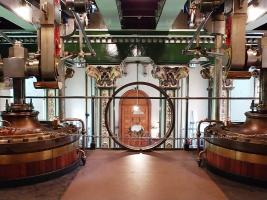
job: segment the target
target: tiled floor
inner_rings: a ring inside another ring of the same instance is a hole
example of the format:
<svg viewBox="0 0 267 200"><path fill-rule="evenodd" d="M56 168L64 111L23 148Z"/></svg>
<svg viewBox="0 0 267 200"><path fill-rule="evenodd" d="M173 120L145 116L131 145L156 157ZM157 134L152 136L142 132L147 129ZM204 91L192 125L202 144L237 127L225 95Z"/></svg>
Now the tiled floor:
<svg viewBox="0 0 267 200"><path fill-rule="evenodd" d="M22 200L38 199L47 200L52 199L75 200L159 200L188 200L192 199L211 200L229 199L234 200L244 200L248 199L261 200L267 200L267 189L245 185L231 181L215 175L203 169L198 167L192 152L178 151L156 151L142 154L124 151L95 150L88 153L86 166L82 167L78 170L55 180L50 181L34 185L0 190L0 199L10 200L11 199Z"/></svg>

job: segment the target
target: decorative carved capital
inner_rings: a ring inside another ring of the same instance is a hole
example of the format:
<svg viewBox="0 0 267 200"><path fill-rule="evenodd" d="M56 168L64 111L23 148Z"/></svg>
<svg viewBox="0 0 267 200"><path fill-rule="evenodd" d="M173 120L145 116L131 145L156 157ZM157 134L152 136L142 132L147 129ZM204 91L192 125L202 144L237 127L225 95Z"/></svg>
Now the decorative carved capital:
<svg viewBox="0 0 267 200"><path fill-rule="evenodd" d="M112 66L106 67L99 66L95 67L90 65L86 67L86 72L89 77L95 78L96 82L96 86L100 88L110 88L115 87L115 84L116 80L122 76L122 67L120 66L116 66L110 67Z"/></svg>
<svg viewBox="0 0 267 200"><path fill-rule="evenodd" d="M180 79L185 78L189 75L189 68L185 66L179 67L171 67L163 66L165 67L155 66L152 71L152 76L160 81L160 87L167 88L177 88Z"/></svg>
<svg viewBox="0 0 267 200"><path fill-rule="evenodd" d="M205 79L212 79L214 76L214 66L209 66L211 67L206 67L201 70L200 73L202 78Z"/></svg>

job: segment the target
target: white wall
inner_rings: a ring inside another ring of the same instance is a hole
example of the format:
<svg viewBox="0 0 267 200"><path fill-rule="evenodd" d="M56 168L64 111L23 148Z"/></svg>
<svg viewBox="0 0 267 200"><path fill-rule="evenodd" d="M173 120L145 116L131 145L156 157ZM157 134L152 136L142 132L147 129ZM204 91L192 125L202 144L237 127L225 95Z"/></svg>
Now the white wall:
<svg viewBox="0 0 267 200"><path fill-rule="evenodd" d="M202 78L200 74L201 67L196 67L198 68L190 68L189 77L189 96L192 97L207 97L208 95L208 90L207 92L208 84L208 80ZM206 100L190 100L189 103L189 122L197 122L208 117L208 101Z"/></svg>
<svg viewBox="0 0 267 200"><path fill-rule="evenodd" d="M65 96L85 96L85 68L75 68L75 73L73 78L69 79L66 80L65 87ZM68 118L79 118L85 121L85 99L66 99L65 102L65 116Z"/></svg>
<svg viewBox="0 0 267 200"><path fill-rule="evenodd" d="M230 103L231 109L231 120L234 122L240 122L245 121L246 118L244 114L245 112L250 111L250 108L251 100L231 100L231 105ZM234 80L233 84L234 88L231 93L231 96L234 97L253 97L254 85L254 78L250 78L249 80Z"/></svg>

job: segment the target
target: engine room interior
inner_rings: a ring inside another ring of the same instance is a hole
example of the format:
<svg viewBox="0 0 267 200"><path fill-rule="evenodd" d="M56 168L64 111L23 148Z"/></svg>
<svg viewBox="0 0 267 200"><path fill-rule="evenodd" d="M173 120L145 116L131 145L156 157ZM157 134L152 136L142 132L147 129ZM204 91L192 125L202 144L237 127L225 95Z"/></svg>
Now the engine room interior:
<svg viewBox="0 0 267 200"><path fill-rule="evenodd" d="M267 2L263 0L0 0L0 185L0 199L137 199L155 200L168 199L267 199Z"/></svg>

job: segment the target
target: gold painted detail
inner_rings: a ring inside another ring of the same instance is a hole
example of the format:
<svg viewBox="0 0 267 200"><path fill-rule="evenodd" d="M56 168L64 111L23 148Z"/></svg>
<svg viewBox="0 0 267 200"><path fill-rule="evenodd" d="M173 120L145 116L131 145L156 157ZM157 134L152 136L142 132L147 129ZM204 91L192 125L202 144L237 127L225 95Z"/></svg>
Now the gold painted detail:
<svg viewBox="0 0 267 200"><path fill-rule="evenodd" d="M15 164L21 163L25 163L39 161L46 160L58 157L77 149L78 145L78 141L75 142L61 147L60 147L43 151L30 153L17 154L7 155L0 155L0 165Z"/></svg>
<svg viewBox="0 0 267 200"><path fill-rule="evenodd" d="M206 142L206 147L207 151L209 151L218 155L235 160L251 163L258 164L267 165L267 155L263 155L248 153L232 150L217 146L208 142Z"/></svg>
<svg viewBox="0 0 267 200"><path fill-rule="evenodd" d="M86 72L89 77L95 78L96 82L96 86L99 88L110 88L115 87L115 83L118 78L121 78L123 71L122 67L120 66L110 66L106 67L100 66L95 67L91 65L90 65L86 67Z"/></svg>
<svg viewBox="0 0 267 200"><path fill-rule="evenodd" d="M160 87L164 88L177 89L177 88L179 85L179 80L183 78L186 78L189 74L189 68L186 66L173 67L163 66L164 67L158 66L154 66L152 72L152 74L153 78L158 79L159 79L160 85Z"/></svg>

